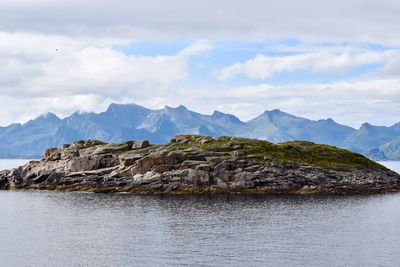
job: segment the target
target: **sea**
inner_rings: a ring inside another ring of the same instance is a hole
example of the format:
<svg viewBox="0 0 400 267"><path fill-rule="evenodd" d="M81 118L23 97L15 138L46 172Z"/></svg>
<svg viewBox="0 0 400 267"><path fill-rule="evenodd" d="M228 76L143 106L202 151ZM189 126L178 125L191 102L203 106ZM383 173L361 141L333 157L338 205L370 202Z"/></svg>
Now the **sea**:
<svg viewBox="0 0 400 267"><path fill-rule="evenodd" d="M400 266L400 193L369 195L338 196L143 196L124 194L69 193L46 191L0 191L0 266ZM27 160L0 160L0 169L17 167ZM380 162L400 173L400 162Z"/></svg>

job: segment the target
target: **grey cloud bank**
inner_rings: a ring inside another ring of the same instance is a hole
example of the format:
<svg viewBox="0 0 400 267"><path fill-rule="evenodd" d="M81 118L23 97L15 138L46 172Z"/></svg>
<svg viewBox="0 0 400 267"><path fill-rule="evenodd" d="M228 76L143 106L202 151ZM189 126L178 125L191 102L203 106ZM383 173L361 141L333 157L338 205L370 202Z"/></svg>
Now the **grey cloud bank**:
<svg viewBox="0 0 400 267"><path fill-rule="evenodd" d="M20 0L22 1L2 1L0 7L3 11L0 20L3 31L25 31L55 34L87 35L100 36L108 35L135 38L173 38L187 35L197 38L277 38L282 37L309 38L322 40L331 39L374 41L396 43L400 43L400 38L393 33L400 31L400 20L398 14L400 10L400 3L396 1L373 1L369 0L337 1L318 1L314 0L298 1L292 1L286 0L274 1L251 0L246 2L222 0L215 1L207 0L185 1L181 0L163 1L150 0L146 1L127 1L123 0L87 2L73 0L66 2Z"/></svg>
<svg viewBox="0 0 400 267"><path fill-rule="evenodd" d="M111 103L136 103L152 108L184 104L197 111L209 114L213 110L220 110L234 114L245 121L268 109L280 108L292 113L314 119L332 117L339 122L356 127L365 121L382 125L390 125L400 120L397 108L400 104L399 61L398 47L400 39L395 33L400 32L400 3L396 1L288 1L215 1L207 0L185 1L181 0L163 1L97 1L93 3L78 1L18 0L0 2L0 125L27 121L49 110L64 118L76 110L101 112ZM227 65L215 70L215 80L205 85L196 83L190 76L190 62L193 57L209 55L220 41L264 42L276 38L296 38L314 45L298 51L291 57L262 55ZM273 83L263 80L285 71L306 69L314 73L349 70L364 64L382 64L383 68L372 76L327 82L313 81L289 85ZM148 41L185 40L189 44L171 56L155 51L152 56L126 53L116 50L116 46ZM357 44L369 42L392 47L385 51L356 50L346 54L346 43ZM235 84L229 81L241 75L261 80ZM338 42L336 49L322 46L323 42Z"/></svg>

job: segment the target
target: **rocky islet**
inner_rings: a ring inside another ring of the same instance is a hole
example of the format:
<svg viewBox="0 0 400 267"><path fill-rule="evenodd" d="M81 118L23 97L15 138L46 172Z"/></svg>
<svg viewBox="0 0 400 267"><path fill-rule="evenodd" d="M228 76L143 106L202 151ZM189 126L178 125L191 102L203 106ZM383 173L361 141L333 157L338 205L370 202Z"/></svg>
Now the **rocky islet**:
<svg viewBox="0 0 400 267"><path fill-rule="evenodd" d="M110 144L95 140L82 140L56 148L50 148L45 151L43 160L32 161L18 168L0 172L0 189L38 189L68 191L109 192L122 192L142 194L212 194L221 193L244 194L308 194L321 193L325 194L374 193L396 191L400 190L400 175L358 154L331 146L302 141L294 141L275 144L265 141L225 136L215 139L211 137L198 135L178 135L166 145L151 145L147 140L129 141L119 144Z"/></svg>

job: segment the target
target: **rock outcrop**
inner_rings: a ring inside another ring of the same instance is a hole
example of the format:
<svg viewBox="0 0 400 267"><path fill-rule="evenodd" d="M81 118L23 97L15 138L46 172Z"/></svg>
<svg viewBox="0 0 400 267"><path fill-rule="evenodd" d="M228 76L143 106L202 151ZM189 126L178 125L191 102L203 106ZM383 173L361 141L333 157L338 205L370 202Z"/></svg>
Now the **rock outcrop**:
<svg viewBox="0 0 400 267"><path fill-rule="evenodd" d="M178 135L167 145L150 145L148 141L130 141L120 144L109 144L94 140L78 141L69 145L64 145L60 148L50 148L45 151L43 160L32 161L21 167L0 172L0 189L38 189L99 192L129 192L143 194L186 194L217 193L262 194L273 193L277 194L344 193L373 193L400 190L400 175L358 154L331 146L315 144L310 142L298 141L275 144L259 140L229 137L222 137L215 139L206 136L192 135Z"/></svg>

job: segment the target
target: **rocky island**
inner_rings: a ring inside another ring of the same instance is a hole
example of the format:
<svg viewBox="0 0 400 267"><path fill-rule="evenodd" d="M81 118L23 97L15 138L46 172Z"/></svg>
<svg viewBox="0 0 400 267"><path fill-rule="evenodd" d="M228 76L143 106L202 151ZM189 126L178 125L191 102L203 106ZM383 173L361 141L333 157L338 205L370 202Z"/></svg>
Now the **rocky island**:
<svg viewBox="0 0 400 267"><path fill-rule="evenodd" d="M193 135L178 135L166 145L150 145L148 141L129 141L119 144L110 144L95 140L83 140L64 145L60 148L50 148L45 151L44 159L30 162L21 167L0 172L0 189L36 189L70 191L103 192L122 192L142 194L208 194L221 193L244 194L307 194L320 193L324 194L375 193L400 190L400 175L359 154L331 146L302 141L294 141L275 144L265 141L233 137L220 137L216 139L207 136Z"/></svg>

